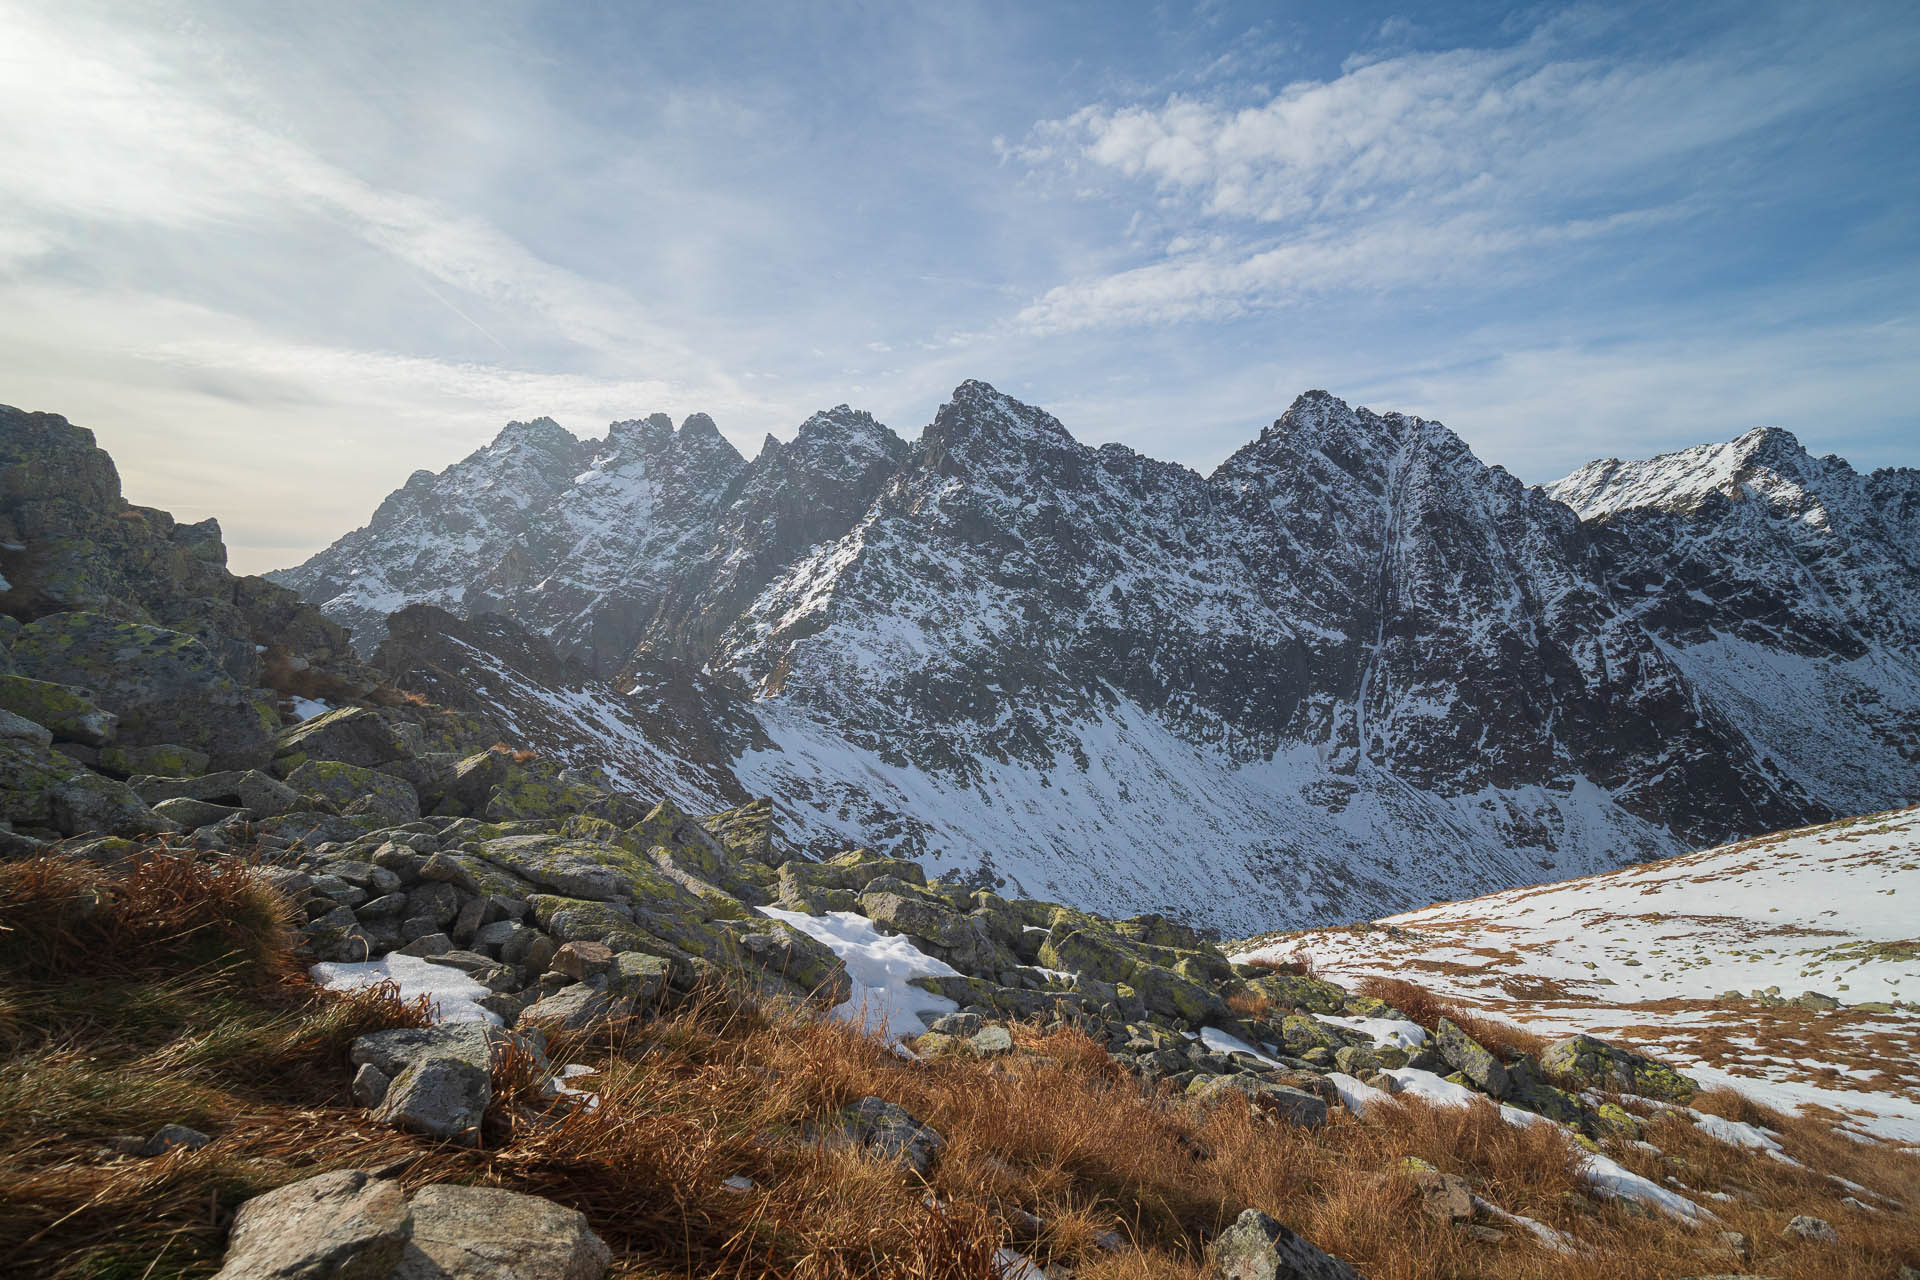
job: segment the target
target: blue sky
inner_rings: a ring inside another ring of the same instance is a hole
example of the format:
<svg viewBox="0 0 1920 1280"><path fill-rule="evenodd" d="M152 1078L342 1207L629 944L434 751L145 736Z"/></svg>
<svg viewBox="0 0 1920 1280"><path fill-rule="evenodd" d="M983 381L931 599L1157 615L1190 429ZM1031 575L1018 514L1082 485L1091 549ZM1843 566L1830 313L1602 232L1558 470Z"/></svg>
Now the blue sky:
<svg viewBox="0 0 1920 1280"><path fill-rule="evenodd" d="M747 454L820 408L851 401L911 437L960 379L977 376L1052 410L1078 435L1209 468L1310 388L1440 419L1527 481L1548 481L1593 456L1640 456L1776 423L1863 466L1920 463L1920 164L1920 16L1910 3L1618 5L967 4L649 5L626 3L0 3L0 400L94 426L137 500L222 519L241 569L289 564L356 524L415 467L442 468L515 418L547 413L584 435L617 417L707 411Z"/></svg>

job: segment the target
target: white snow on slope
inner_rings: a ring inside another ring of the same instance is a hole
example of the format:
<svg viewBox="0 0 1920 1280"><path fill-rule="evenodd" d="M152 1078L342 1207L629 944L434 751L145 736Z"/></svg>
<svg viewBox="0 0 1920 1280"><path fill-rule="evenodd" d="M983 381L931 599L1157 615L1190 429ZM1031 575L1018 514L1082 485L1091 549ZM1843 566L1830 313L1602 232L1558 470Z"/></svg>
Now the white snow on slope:
<svg viewBox="0 0 1920 1280"><path fill-rule="evenodd" d="M1346 983L1371 974L1402 977L1552 1036L1587 1031L1662 1055L1707 1086L1726 1085L1783 1110L1815 1105L1846 1113L1865 1132L1920 1143L1920 970L1920 809L1907 809L1747 841L1587 878L1442 904L1384 919L1373 929L1312 931L1247 950L1243 957L1305 952L1327 976ZM1751 1000L1719 1001L1720 993L1769 989L1793 996L1811 990L1866 1009L1768 1011Z"/></svg>
<svg viewBox="0 0 1920 1280"><path fill-rule="evenodd" d="M461 970L394 952L376 960L363 962L325 962L311 966L310 977L323 988L347 991L367 988L389 981L396 984L400 1000L411 1001L424 995L430 998L430 1014L436 1022L476 1021L499 1025L500 1018L475 1003L490 991Z"/></svg>
<svg viewBox="0 0 1920 1280"><path fill-rule="evenodd" d="M881 934L871 920L854 912L828 912L818 916L770 907L759 907L761 913L785 923L827 945L845 964L852 983L852 995L833 1012L845 1021L858 1021L869 1031L893 1042L920 1034L927 1021L959 1008L952 1000L910 984L913 978L958 975L951 966L922 952L907 937Z"/></svg>
<svg viewBox="0 0 1920 1280"><path fill-rule="evenodd" d="M1149 911L1205 920L1228 932L1361 914L1368 904L1428 901L1457 887L1505 885L1543 873L1577 874L1613 865L1625 850L1649 857L1672 850L1671 839L1620 809L1602 789L1582 780L1566 793L1538 786L1444 797L1414 789L1385 771L1363 764L1354 775L1341 775L1312 747L1291 747L1271 760L1236 766L1212 748L1185 741L1148 712L1118 695L1104 717L1077 726L1085 766L1064 757L1051 769L979 758L967 779L886 761L782 699L762 699L757 708L773 747L745 752L732 768L749 792L775 796L797 839L886 846L888 826L906 814L917 844L902 851L936 870L985 868L1005 879L1003 893L1061 901L1116 917ZM1520 812L1564 833L1560 850L1529 849L1525 860L1513 857L1501 819ZM1328 812L1318 794L1330 782L1352 792L1339 813Z"/></svg>

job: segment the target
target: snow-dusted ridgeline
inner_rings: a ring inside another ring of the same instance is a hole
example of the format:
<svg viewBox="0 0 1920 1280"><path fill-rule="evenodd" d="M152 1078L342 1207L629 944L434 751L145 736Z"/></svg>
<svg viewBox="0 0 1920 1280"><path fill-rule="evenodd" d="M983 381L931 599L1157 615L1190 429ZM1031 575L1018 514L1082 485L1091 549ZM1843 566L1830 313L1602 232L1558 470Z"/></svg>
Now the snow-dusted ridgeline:
<svg viewBox="0 0 1920 1280"><path fill-rule="evenodd" d="M931 863L1111 911L1162 909L1233 931L1381 911L1569 874L1911 798L1920 744L1920 665L1913 642L1920 516L1910 472L1858 476L1835 458L1815 462L1777 430L1650 463L1599 463L1542 492L1484 464L1439 423L1360 409L1312 392L1208 477L1113 445L1088 449L1044 412L970 381L913 444L844 405L743 462L704 419L617 424L604 441L577 442L550 423L520 425L439 477L416 477L363 529L282 577L366 632L370 612L403 598L518 621L584 667L565 682L518 672L517 727L557 749L618 758L660 790L771 794L803 840L904 846ZM467 639L473 672L500 666L490 636Z"/></svg>

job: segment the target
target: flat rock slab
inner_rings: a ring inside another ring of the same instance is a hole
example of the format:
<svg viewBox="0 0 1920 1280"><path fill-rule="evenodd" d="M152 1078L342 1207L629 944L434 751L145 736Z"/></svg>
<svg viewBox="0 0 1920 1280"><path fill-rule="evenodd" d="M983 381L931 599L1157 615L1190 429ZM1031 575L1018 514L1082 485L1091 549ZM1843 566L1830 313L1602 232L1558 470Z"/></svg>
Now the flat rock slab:
<svg viewBox="0 0 1920 1280"><path fill-rule="evenodd" d="M385 1280L402 1260L411 1230L407 1201L401 1186L358 1171L337 1171L302 1180L251 1199L240 1208L231 1231L225 1263L215 1280Z"/></svg>
<svg viewBox="0 0 1920 1280"><path fill-rule="evenodd" d="M590 1229L584 1215L541 1198L503 1190L440 1184L422 1188L412 1196L413 1233L399 1262L390 1273L392 1280L602 1280L612 1259L608 1246Z"/></svg>

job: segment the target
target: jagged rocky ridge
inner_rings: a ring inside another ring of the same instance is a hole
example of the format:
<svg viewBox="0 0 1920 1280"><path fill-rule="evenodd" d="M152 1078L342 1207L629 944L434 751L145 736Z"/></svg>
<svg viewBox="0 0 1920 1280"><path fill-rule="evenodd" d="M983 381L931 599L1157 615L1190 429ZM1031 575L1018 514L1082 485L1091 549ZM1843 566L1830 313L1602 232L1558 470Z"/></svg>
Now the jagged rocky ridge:
<svg viewBox="0 0 1920 1280"><path fill-rule="evenodd" d="M1779 430L1647 463L1600 463L1541 491L1483 464L1444 426L1311 393L1207 478L1116 445L1088 449L1044 412L969 381L913 444L843 405L744 462L701 416L674 432L660 415L583 442L547 420L519 425L438 477L419 472L361 529L279 579L349 626L370 653L399 605L432 604L468 622L410 613L398 650L434 651L438 684L514 685L525 734L696 803L768 793L806 844L881 844L984 882L1112 910L1148 907L1238 930L1383 911L1622 862L1912 798L1920 748L1920 537L1915 472L1853 473L1840 459L1814 460ZM697 685L706 722L692 768L675 765L661 731ZM577 667L555 683L506 620L546 638Z"/></svg>

